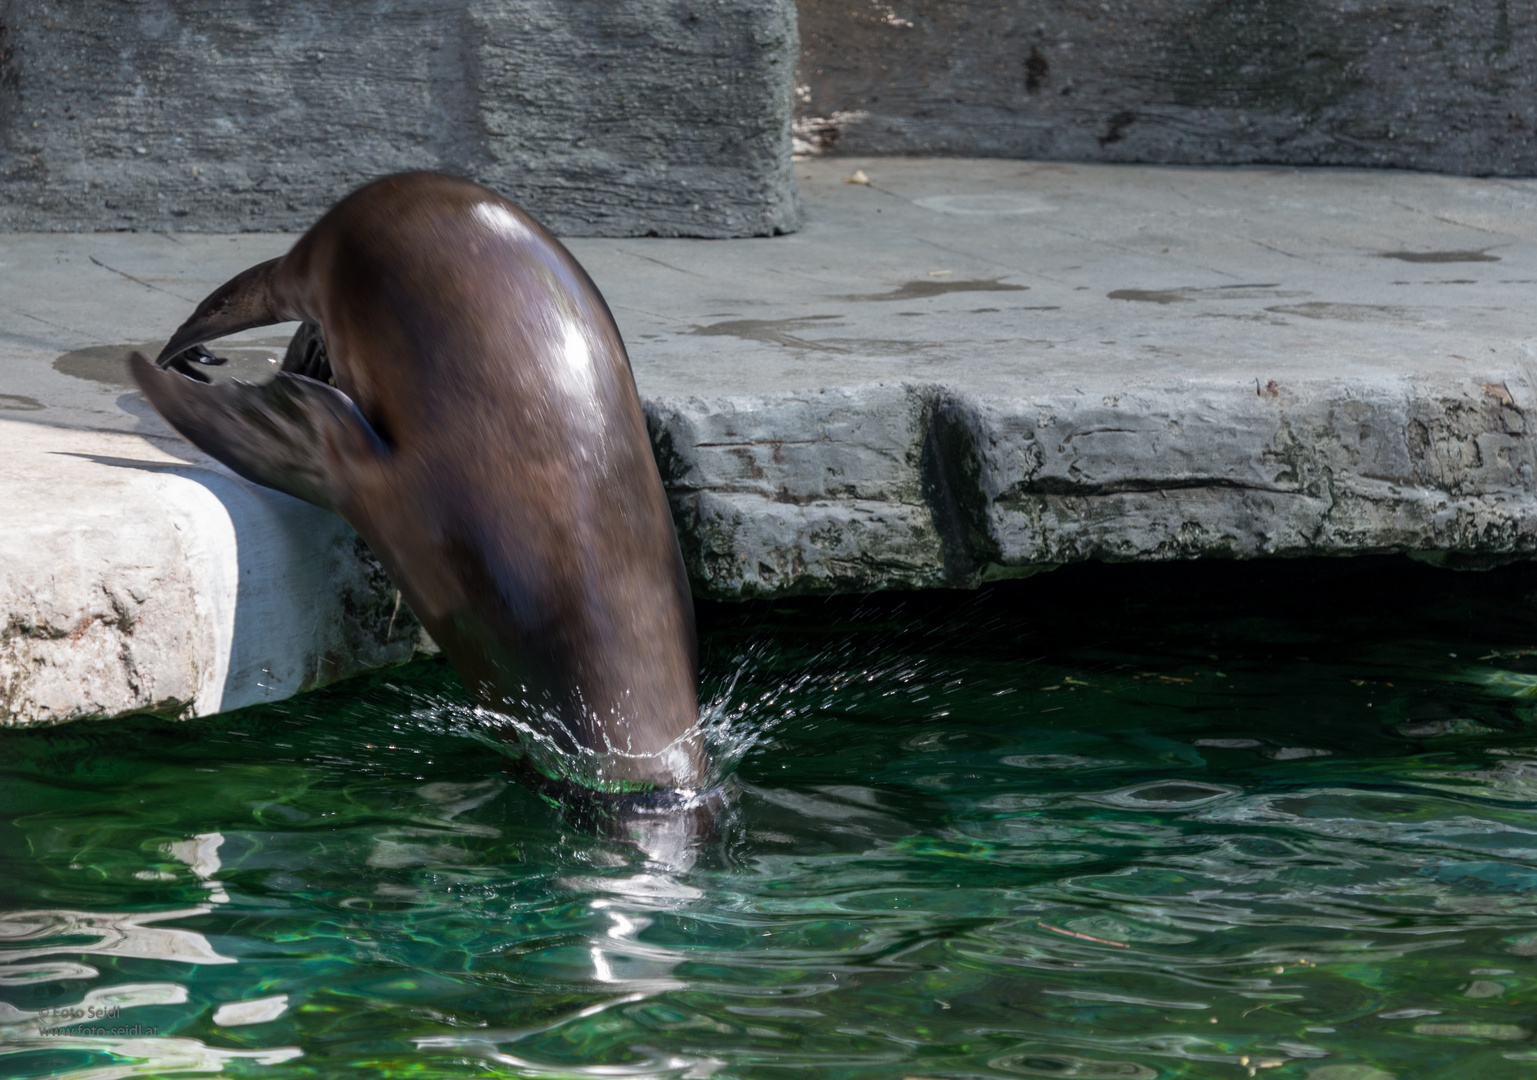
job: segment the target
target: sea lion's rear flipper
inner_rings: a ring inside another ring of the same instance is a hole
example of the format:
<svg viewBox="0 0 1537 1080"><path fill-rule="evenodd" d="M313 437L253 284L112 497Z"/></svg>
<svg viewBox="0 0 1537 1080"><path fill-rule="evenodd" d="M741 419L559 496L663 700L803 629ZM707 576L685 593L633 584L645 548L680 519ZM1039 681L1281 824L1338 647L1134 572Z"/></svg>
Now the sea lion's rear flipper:
<svg viewBox="0 0 1537 1080"><path fill-rule="evenodd" d="M323 383L335 384L333 371L326 348L323 332L317 323L306 321L296 331L289 343L281 367L282 371L302 375Z"/></svg>
<svg viewBox="0 0 1537 1080"><path fill-rule="evenodd" d="M358 483L387 462L391 453L349 397L339 390L303 376L284 373L261 385L240 382L204 383L161 368L136 351L130 358L130 370L137 384L164 419L193 444L249 480L346 515Z"/></svg>
<svg viewBox="0 0 1537 1080"><path fill-rule="evenodd" d="M171 366L198 381L207 380L177 361L182 353L204 342L244 330L285 321L293 317L281 311L273 285L274 276L283 260L278 258L250 267L222 285L202 301L192 315L177 330L154 362L161 367Z"/></svg>

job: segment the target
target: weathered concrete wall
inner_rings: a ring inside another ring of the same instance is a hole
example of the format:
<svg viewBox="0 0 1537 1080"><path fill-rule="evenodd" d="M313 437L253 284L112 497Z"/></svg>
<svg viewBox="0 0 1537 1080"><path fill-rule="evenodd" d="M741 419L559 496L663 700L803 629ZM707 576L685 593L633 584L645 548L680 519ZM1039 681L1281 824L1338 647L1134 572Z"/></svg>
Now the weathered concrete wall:
<svg viewBox="0 0 1537 1080"><path fill-rule="evenodd" d="M1537 172L1537 10L1531 0L1395 0L1381 5L1329 0L799 0L803 48L797 116L798 147L813 153L961 155L1090 161L1208 164L1267 163L1403 167L1466 174L1530 175Z"/></svg>
<svg viewBox="0 0 1537 1080"><path fill-rule="evenodd" d="M799 206L789 160L791 82L798 46L792 0L116 0L86 3L0 0L0 228L14 230L291 230L304 228L341 195L374 176L415 167L470 175L517 200L562 235L750 236L794 230Z"/></svg>

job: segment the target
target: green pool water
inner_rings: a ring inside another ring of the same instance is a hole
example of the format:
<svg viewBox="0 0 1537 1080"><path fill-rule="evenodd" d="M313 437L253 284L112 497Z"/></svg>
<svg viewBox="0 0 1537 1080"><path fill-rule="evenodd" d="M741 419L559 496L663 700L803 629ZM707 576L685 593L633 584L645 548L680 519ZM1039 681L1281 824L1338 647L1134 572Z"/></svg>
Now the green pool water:
<svg viewBox="0 0 1537 1080"><path fill-rule="evenodd" d="M579 824L511 778L445 665L427 662L279 704L182 724L145 718L0 733L0 1077L459 1077L1309 1077L1322 1080L1537 1077L1537 575L1523 568L1472 574L1363 561L1069 569L977 594L796 601L702 609L703 666L718 752L736 781L714 832L686 857L648 858L640 848Z"/></svg>

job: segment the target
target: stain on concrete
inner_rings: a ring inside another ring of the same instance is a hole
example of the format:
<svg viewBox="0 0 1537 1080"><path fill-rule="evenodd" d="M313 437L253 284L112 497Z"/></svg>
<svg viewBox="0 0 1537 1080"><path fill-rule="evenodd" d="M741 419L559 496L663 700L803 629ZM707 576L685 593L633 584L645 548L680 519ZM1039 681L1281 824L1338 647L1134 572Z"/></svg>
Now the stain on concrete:
<svg viewBox="0 0 1537 1080"><path fill-rule="evenodd" d="M1195 317L1199 319L1224 319L1242 321L1258 322L1278 326L1286 326L1291 325L1284 319L1261 313L1207 312L1200 312Z"/></svg>
<svg viewBox="0 0 1537 1080"><path fill-rule="evenodd" d="M821 345L835 347L847 352L862 353L871 357L918 354L946 346L948 342L932 341L916 341L901 339L830 338L822 340Z"/></svg>
<svg viewBox="0 0 1537 1080"><path fill-rule="evenodd" d="M133 350L147 351L152 355L159 348L158 344L141 343L135 344L94 346L65 353L53 361L53 368L62 374L120 389L136 389L127 367L127 358Z"/></svg>
<svg viewBox="0 0 1537 1080"><path fill-rule="evenodd" d="M1259 283L1208 287L1182 287L1164 290L1119 289L1106 294L1112 299L1166 304L1204 300L1279 299L1299 297L1309 295L1306 291L1280 289L1277 283Z"/></svg>
<svg viewBox="0 0 1537 1080"><path fill-rule="evenodd" d="M706 336L731 336L744 340L757 341L795 348L844 353L849 352L847 348L809 340L801 336L798 332L812 329L823 323L842 319L843 315L813 315L797 318L770 320L746 319L726 321L692 328L691 334Z"/></svg>
<svg viewBox="0 0 1537 1080"><path fill-rule="evenodd" d="M913 206L943 214L966 217L1000 217L1051 212L1054 205L1037 196L1016 192L981 192L925 196L911 200Z"/></svg>
<svg viewBox="0 0 1537 1080"><path fill-rule="evenodd" d="M1116 113L1110 118L1108 127L1105 133L1098 138L1099 146L1104 147L1120 141L1125 137L1125 131L1137 120L1137 115L1129 110L1123 110Z"/></svg>
<svg viewBox="0 0 1537 1080"><path fill-rule="evenodd" d="M1266 311L1279 314L1292 315L1321 320L1338 320L1356 322L1405 322L1414 320L1414 315L1404 308L1382 305L1316 302L1302 304L1267 307Z"/></svg>
<svg viewBox="0 0 1537 1080"><path fill-rule="evenodd" d="M1033 94L1039 91L1048 80L1050 69L1050 63L1037 47L1032 46L1024 64L1027 92Z"/></svg>
<svg viewBox="0 0 1537 1080"><path fill-rule="evenodd" d="M1379 258L1389 258L1411 263L1500 262L1500 256L1491 255L1485 250L1461 250L1420 252L1408 251L1379 252Z"/></svg>
<svg viewBox="0 0 1537 1080"><path fill-rule="evenodd" d="M941 392L932 397L925 411L919 463L923 494L939 536L945 576L957 584L967 584L980 565L1002 561L1002 551L990 527L984 477L987 471L976 418L966 403Z"/></svg>
<svg viewBox="0 0 1537 1080"><path fill-rule="evenodd" d="M1110 299L1167 304L1189 302L1193 299L1182 290L1155 290L1117 289L1107 294Z"/></svg>
<svg viewBox="0 0 1537 1080"><path fill-rule="evenodd" d="M744 340L768 343L792 349L868 357L906 355L923 352L941 347L942 342L901 339L880 339L849 337L806 338L802 332L843 319L841 315L816 315L782 320L735 320L694 327L690 333L703 336L731 336Z"/></svg>
<svg viewBox="0 0 1537 1080"><path fill-rule="evenodd" d="M891 291L879 294L857 294L832 297L837 300L859 302L908 300L928 298L955 292L979 292L1028 291L1028 286L1005 283L998 279L972 279L950 280L920 279L910 281Z"/></svg>
<svg viewBox="0 0 1537 1080"><path fill-rule="evenodd" d="M87 347L60 355L51 365L58 373L119 389L138 389L128 372L127 359L131 352L140 351L154 357L164 342L142 342ZM265 381L276 373L278 364L289 341L285 336L218 346L216 353L229 361L225 365L204 369L214 381L237 379L248 381Z"/></svg>
<svg viewBox="0 0 1537 1080"><path fill-rule="evenodd" d="M11 411L36 411L41 410L45 407L41 402L31 397L22 395L0 394L0 410Z"/></svg>

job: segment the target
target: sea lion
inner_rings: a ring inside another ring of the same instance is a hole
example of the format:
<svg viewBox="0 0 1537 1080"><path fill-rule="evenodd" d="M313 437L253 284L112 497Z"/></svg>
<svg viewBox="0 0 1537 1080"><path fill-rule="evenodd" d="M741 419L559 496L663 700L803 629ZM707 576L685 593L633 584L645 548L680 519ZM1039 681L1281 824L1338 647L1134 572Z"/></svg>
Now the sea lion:
<svg viewBox="0 0 1537 1080"><path fill-rule="evenodd" d="M698 727L696 638L689 586L624 345L606 303L574 257L534 219L497 193L461 178L407 172L371 182L332 207L285 255L240 273L201 302L152 363L138 352L130 360L133 377L159 413L188 440L245 478L333 510L358 530L481 705L529 729L507 737L545 741L585 762L573 776L598 791L694 790L705 781L705 756ZM211 361L199 344L244 329L292 320L307 324L271 383L207 382L188 361Z"/></svg>

